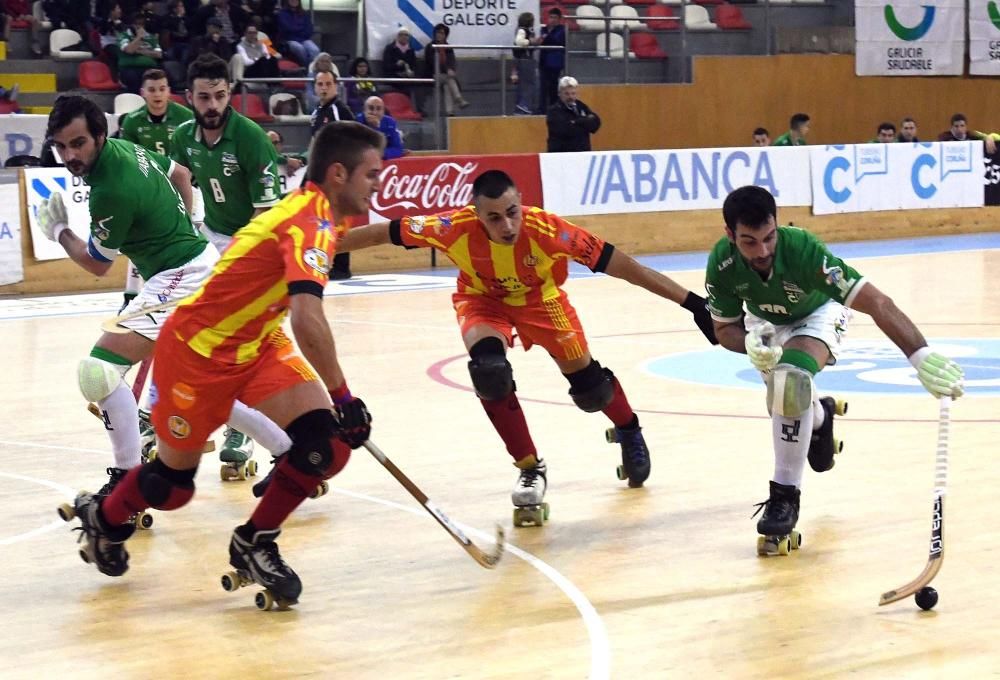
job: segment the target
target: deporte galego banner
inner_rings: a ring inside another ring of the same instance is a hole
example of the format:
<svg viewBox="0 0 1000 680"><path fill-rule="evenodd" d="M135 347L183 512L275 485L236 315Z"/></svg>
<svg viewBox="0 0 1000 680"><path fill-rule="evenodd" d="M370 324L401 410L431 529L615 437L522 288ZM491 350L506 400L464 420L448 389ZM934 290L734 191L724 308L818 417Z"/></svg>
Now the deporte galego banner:
<svg viewBox="0 0 1000 680"><path fill-rule="evenodd" d="M977 140L964 142L875 144L811 147L813 205L813 214L822 214L907 209L919 209L984 206L983 144Z"/></svg>
<svg viewBox="0 0 1000 680"><path fill-rule="evenodd" d="M579 215L691 210L720 208L728 193L741 186L753 184L769 189L780 206L807 206L811 204L811 189L809 179L809 147L750 147L721 149L593 152L568 154L540 154L540 161L546 209L563 215Z"/></svg>

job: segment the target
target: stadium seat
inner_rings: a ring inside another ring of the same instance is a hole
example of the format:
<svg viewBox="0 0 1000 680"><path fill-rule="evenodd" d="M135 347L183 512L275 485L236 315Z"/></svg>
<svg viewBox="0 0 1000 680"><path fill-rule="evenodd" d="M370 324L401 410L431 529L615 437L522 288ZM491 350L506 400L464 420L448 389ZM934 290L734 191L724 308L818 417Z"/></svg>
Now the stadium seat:
<svg viewBox="0 0 1000 680"><path fill-rule="evenodd" d="M114 103L114 115L118 116L132 112L140 108L145 104L145 100L141 96L137 94L125 92L115 96Z"/></svg>
<svg viewBox="0 0 1000 680"><path fill-rule="evenodd" d="M78 67L77 74L78 82L83 89L94 91L117 91L122 89L120 84L113 78L110 70L107 65L100 61L91 59L81 62Z"/></svg>
<svg viewBox="0 0 1000 680"><path fill-rule="evenodd" d="M581 31L604 31L606 26L604 19L604 14L601 9L592 5L583 5L577 8L577 22Z"/></svg>
<svg viewBox="0 0 1000 680"><path fill-rule="evenodd" d="M296 96L290 93L284 92L280 92L271 95L269 99L269 110L276 121L283 122L293 122L306 121L310 120L310 116L301 112L301 104ZM282 102L293 102L298 113L292 114L282 114L276 113Z"/></svg>
<svg viewBox="0 0 1000 680"><path fill-rule="evenodd" d="M404 93L396 92L386 92L382 97L387 112L394 118L398 120L409 120L416 121L423 120L423 116L412 108L412 103L410 97Z"/></svg>
<svg viewBox="0 0 1000 680"><path fill-rule="evenodd" d="M656 0L627 0L627 4L634 6L645 6L652 5L656 4Z"/></svg>
<svg viewBox="0 0 1000 680"><path fill-rule="evenodd" d="M611 22L611 30L623 31L626 23L630 31L645 30L648 28L646 24L642 22L635 8L627 5L616 5L610 9L609 17L613 17L617 20Z"/></svg>
<svg viewBox="0 0 1000 680"><path fill-rule="evenodd" d="M625 58L625 51L624 40L621 35L614 33L602 34L597 36L596 51L597 56L615 58ZM628 56L635 59L635 54L630 52Z"/></svg>
<svg viewBox="0 0 1000 680"><path fill-rule="evenodd" d="M169 95L171 100L181 105L186 107L190 107L184 95L177 93L172 93Z"/></svg>
<svg viewBox="0 0 1000 680"><path fill-rule="evenodd" d="M630 35L630 49L638 59L665 59L668 55L661 49L655 35L639 32Z"/></svg>
<svg viewBox="0 0 1000 680"><path fill-rule="evenodd" d="M678 6L682 5L682 0L659 0L659 4L670 5Z"/></svg>
<svg viewBox="0 0 1000 680"><path fill-rule="evenodd" d="M666 6L658 4L649 7L647 15L647 24L651 30L675 30L680 28L680 22L679 17L674 14L673 10Z"/></svg>
<svg viewBox="0 0 1000 680"><path fill-rule="evenodd" d="M751 29L752 25L748 22L738 6L726 4L723 4L716 8L715 16L716 24L720 29L729 30L744 30Z"/></svg>
<svg viewBox="0 0 1000 680"><path fill-rule="evenodd" d="M232 96L231 100L231 104L234 110L259 123L273 122L273 117L268 114L260 97L255 94L247 94L245 95L237 94Z"/></svg>
<svg viewBox="0 0 1000 680"><path fill-rule="evenodd" d="M52 31L49 37L50 57L55 60L70 61L79 61L92 59L93 55L88 51L65 49L78 45L83 40L78 32L68 29L57 29Z"/></svg>
<svg viewBox="0 0 1000 680"><path fill-rule="evenodd" d="M685 20L685 27L689 30L717 30L717 25L711 21L708 10L699 5L686 5L684 14Z"/></svg>
<svg viewBox="0 0 1000 680"><path fill-rule="evenodd" d="M279 59L278 64L279 70L282 76L287 76L304 77L306 74L306 69L301 66L296 62L286 59ZM306 86L305 81L282 81L281 86L283 90L296 90L300 91L305 90Z"/></svg>

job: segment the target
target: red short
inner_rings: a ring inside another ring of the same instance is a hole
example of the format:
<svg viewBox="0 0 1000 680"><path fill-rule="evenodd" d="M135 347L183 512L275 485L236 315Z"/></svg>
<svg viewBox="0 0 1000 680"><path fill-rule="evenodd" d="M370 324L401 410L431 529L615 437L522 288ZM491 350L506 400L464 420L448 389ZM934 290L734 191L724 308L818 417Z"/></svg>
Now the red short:
<svg viewBox="0 0 1000 680"><path fill-rule="evenodd" d="M152 404L151 420L158 436L172 447L185 452L201 451L204 443L218 427L226 423L236 400L252 406L295 385L319 380L306 361L298 355L288 337L279 329L261 343L260 354L252 361L239 365L223 364L197 354L170 332L162 332L155 347L151 396Z"/></svg>
<svg viewBox="0 0 1000 680"><path fill-rule="evenodd" d="M586 338L578 317L565 292L561 292L559 297L538 304L518 307L485 296L471 295L457 293L453 295L453 304L463 336L473 325L485 324L500 332L506 339L509 346L513 346L514 330L527 351L534 343L542 346L555 358L561 360L575 360L584 356L588 348Z"/></svg>

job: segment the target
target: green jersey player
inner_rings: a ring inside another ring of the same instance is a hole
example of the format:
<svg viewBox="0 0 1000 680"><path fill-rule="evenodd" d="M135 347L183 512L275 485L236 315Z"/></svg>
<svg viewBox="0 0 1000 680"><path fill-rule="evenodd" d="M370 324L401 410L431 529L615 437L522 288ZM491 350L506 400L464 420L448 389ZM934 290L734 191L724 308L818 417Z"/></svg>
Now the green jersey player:
<svg viewBox="0 0 1000 680"><path fill-rule="evenodd" d="M47 135L69 171L89 184L90 237L84 242L68 228L68 216L61 192L55 192L37 209L38 224L47 237L61 245L73 261L89 272L101 277L109 271L118 252L130 258L146 282L140 294L123 310L125 315L184 298L198 290L218 259L218 253L192 225L187 208L191 196L190 174L183 166L125 140L107 139L107 120L97 105L83 96L63 96L58 98L48 119ZM130 469L140 465L141 454L136 398L122 380L131 366L150 356L167 311L162 309L120 323L132 332L124 334L104 333L78 368L79 387L85 398L99 406L112 444L116 467L107 469L111 479L101 492L108 492ZM229 418L236 426L265 436L273 430L282 431L258 412L238 403ZM279 454L291 445L285 434L272 450Z"/></svg>
<svg viewBox="0 0 1000 680"><path fill-rule="evenodd" d="M764 374L775 449L775 469L768 500L761 504L764 512L757 525L759 554L785 553L799 545L801 535L793 531L798 519L801 481L806 459L818 473L831 469L838 445L833 438L833 416L845 413L846 403L815 396L813 377L823 366L835 363L852 309L864 312L910 360L922 385L934 396L956 398L963 394L963 372L957 364L932 350L915 324L877 287L836 256L818 238L801 229L777 226L775 199L766 189L747 185L732 192L723 203L726 236L717 243L709 257L706 274L709 307L719 343L731 351L748 354L753 365Z"/></svg>
<svg viewBox="0 0 1000 680"><path fill-rule="evenodd" d="M171 101L168 81L166 72L160 69L150 69L144 72L140 93L147 104L126 115L121 126L121 138L166 156L170 156L170 140L176 129L183 123L193 119L193 112L188 108Z"/></svg>

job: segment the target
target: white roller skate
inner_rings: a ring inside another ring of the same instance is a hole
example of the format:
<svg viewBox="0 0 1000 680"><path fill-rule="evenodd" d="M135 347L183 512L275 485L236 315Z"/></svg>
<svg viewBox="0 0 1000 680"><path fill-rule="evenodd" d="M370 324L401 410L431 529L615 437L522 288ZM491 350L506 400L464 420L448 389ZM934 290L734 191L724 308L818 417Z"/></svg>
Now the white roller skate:
<svg viewBox="0 0 1000 680"><path fill-rule="evenodd" d="M547 486L547 467L544 461L531 456L519 462L527 467L521 467L519 476L512 493L513 513L513 523L514 527L533 526L542 526L549 517L549 505L543 501Z"/></svg>
<svg viewBox="0 0 1000 680"><path fill-rule="evenodd" d="M257 474L257 462L252 460L253 448L253 441L246 435L232 428L226 428L224 433L225 442L220 454L220 460L223 464L220 469L220 476L223 481L237 480L244 480Z"/></svg>

